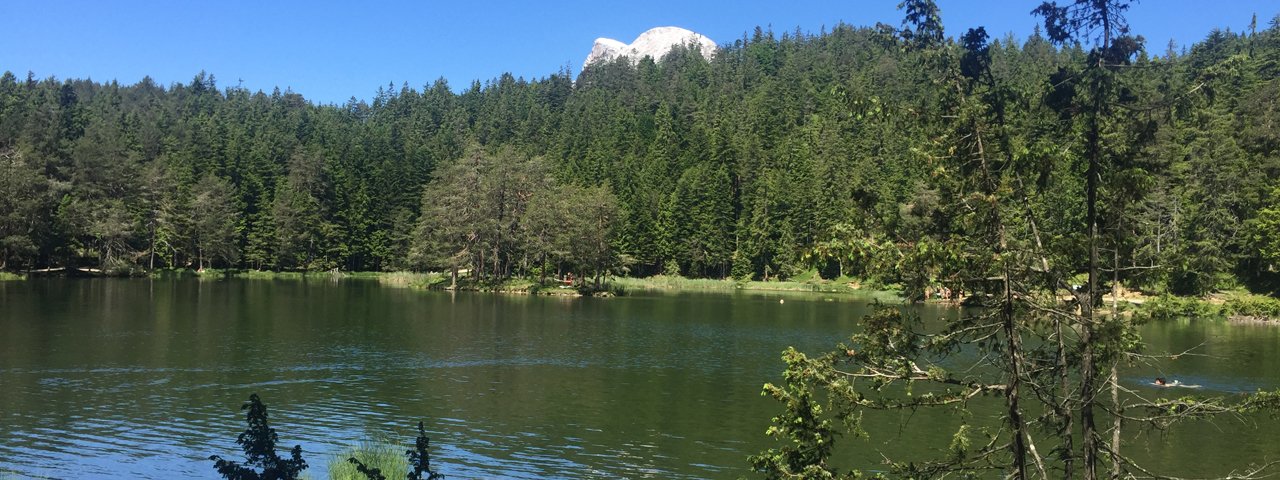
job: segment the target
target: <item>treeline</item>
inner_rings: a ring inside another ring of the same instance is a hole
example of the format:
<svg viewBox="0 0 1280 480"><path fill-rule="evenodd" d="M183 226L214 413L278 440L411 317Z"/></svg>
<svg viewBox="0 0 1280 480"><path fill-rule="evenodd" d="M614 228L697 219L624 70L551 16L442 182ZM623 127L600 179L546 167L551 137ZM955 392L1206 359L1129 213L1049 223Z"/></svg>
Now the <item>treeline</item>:
<svg viewBox="0 0 1280 480"><path fill-rule="evenodd" d="M532 82L507 75L456 93L443 79L420 89L388 85L370 102L315 106L296 93L220 88L210 74L165 87L147 78L135 85L3 74L0 88L0 267L13 270L63 266L98 266L117 271L206 266L277 269L468 270L497 278L554 271L611 272L773 279L808 269L902 284L918 297L929 286L958 280L944 263L971 166L955 161L959 117L967 99L981 95L1010 132L995 150L1038 167L1017 180L1039 190L1033 207L1048 215L1042 242L1070 243L1084 218L1086 137L1097 130L1110 156L1098 222L1111 240L1102 256L1118 284L1198 294L1238 283L1273 289L1280 263L1280 29L1250 27L1247 32L1214 31L1187 51L1150 52L1138 37L1118 88L1127 110L1100 129L1085 128L1075 118L1083 47L1056 45L1037 32L1026 39L983 40L981 57L962 39L942 39L938 16L934 38L883 25L778 34L760 28L721 49L709 63L697 52L677 48L663 58L595 64L575 79L566 70Z"/></svg>

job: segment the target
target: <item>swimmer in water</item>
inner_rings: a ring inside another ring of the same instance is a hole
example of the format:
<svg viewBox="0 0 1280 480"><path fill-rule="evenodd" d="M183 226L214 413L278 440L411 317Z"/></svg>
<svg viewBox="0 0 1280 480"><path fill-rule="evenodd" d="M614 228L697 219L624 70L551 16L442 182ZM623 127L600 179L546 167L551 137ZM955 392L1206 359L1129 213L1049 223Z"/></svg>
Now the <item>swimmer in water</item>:
<svg viewBox="0 0 1280 480"><path fill-rule="evenodd" d="M1153 383L1153 385L1160 387L1171 387L1194 388L1201 388L1201 385L1183 385L1179 380L1168 381L1163 377L1157 377Z"/></svg>

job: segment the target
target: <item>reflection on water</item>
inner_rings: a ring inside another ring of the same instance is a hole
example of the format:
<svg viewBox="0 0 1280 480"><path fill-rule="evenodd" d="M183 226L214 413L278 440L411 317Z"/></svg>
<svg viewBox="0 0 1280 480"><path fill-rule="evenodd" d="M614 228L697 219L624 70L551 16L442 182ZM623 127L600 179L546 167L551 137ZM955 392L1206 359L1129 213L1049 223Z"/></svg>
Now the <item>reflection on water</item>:
<svg viewBox="0 0 1280 480"><path fill-rule="evenodd" d="M746 456L770 445L763 432L778 406L758 394L762 383L777 379L782 366L777 356L788 344L814 352L846 338L869 308L865 302L789 296L783 305L772 295L680 295L579 299L428 292L386 288L367 282L37 280L0 284L0 470L35 477L214 478L208 455L236 456L235 436L244 428L239 405L254 391L263 396L284 445L303 444L314 477L323 479L328 456L364 437L380 433L411 443L415 421L426 420L441 469L454 478L490 477L533 478L724 478L746 474ZM1125 372L1126 381L1138 387L1158 375L1204 385L1206 390L1247 391L1280 385L1280 329L1194 323L1152 325L1146 332L1150 349L1179 351L1203 343L1204 354ZM1220 424L1195 426L1148 439L1133 455L1178 466L1183 473L1222 474L1214 467L1280 453L1265 431ZM946 444L956 420L944 414L921 413L912 418L888 418L873 426L884 433L851 443L850 462L874 467L883 451L906 453ZM919 306L927 319L956 313Z"/></svg>

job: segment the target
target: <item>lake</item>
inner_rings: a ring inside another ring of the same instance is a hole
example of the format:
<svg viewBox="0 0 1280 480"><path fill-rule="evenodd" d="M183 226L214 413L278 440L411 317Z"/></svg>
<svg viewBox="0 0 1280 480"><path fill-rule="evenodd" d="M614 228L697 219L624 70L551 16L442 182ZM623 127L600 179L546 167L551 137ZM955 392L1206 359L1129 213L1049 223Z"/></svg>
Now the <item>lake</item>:
<svg viewBox="0 0 1280 480"><path fill-rule="evenodd" d="M817 353L848 337L871 307L864 299L817 294L636 294L606 299L435 292L384 287L370 281L36 279L0 283L0 474L39 478L216 478L208 455L240 459L235 437L245 428L240 405L256 391L267 405L282 446L302 444L313 478L323 478L330 456L361 439L384 435L410 446L417 421L425 420L432 439L434 465L451 478L734 478L749 474L747 456L773 445L763 434L780 405L760 394L761 384L781 378L780 352L789 345ZM1124 371L1121 382L1143 391L1157 374L1204 386L1204 394L1280 388L1280 327L1187 321L1148 325L1143 330L1150 352L1179 351L1202 344L1198 355ZM1222 475L1249 461L1280 459L1279 423L1265 416L1184 425L1162 433L1128 432L1131 454L1188 477ZM873 469L882 451L905 456L946 444L957 420L951 414L924 413L873 421L873 438L843 440L854 463ZM911 307L930 321L959 314L953 309L926 305Z"/></svg>

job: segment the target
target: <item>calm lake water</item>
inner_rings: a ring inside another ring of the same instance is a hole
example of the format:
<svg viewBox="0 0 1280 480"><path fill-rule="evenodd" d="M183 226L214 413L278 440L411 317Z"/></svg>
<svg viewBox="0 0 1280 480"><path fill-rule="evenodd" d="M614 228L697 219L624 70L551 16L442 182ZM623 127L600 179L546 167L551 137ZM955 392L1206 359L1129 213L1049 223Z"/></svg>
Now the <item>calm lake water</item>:
<svg viewBox="0 0 1280 480"><path fill-rule="evenodd" d="M313 478L324 478L329 456L360 439L382 435L410 444L417 420L425 420L432 437L434 463L451 478L735 478L748 474L747 456L773 444L763 433L779 405L760 395L761 384L780 378L779 352L789 345L816 353L847 337L871 307L864 301L811 294L637 294L608 300L430 292L382 287L368 281L316 282L237 280L36 279L24 282L0 282L0 473L39 478L215 478L208 455L240 458L234 439L245 426L239 407L252 392L261 394L284 446L302 444ZM1180 351L1203 343L1199 355L1123 372L1123 382L1142 391L1157 373L1218 393L1280 388L1280 328L1183 321L1149 326L1143 331L1151 351ZM1280 459L1280 423L1265 417L1182 426L1165 433L1132 433L1131 454L1185 476L1221 475L1248 461ZM953 414L922 413L873 421L872 440L846 439L849 463L874 469L882 451L902 454L945 446L958 420ZM933 320L957 311L920 305L920 315Z"/></svg>

